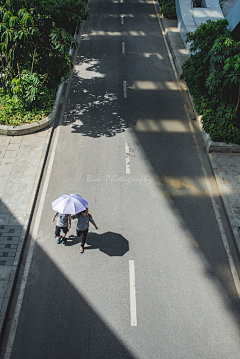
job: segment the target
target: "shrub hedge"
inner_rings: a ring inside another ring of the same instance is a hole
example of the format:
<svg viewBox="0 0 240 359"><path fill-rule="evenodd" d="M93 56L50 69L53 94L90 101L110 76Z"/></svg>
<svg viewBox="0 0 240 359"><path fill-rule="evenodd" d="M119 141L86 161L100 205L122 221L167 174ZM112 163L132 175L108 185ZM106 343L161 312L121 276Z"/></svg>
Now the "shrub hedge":
<svg viewBox="0 0 240 359"><path fill-rule="evenodd" d="M194 54L183 64L183 77L187 84L189 91L192 96L196 110L202 117L203 128L211 137L213 141L220 142L240 144L240 42L235 41L227 29L228 23L226 19L213 22L209 20L200 26L196 31L186 34L186 41L190 43L190 51Z"/></svg>
<svg viewBox="0 0 240 359"><path fill-rule="evenodd" d="M161 12L165 18L172 19L176 19L177 17L176 13L175 0L158 0Z"/></svg>

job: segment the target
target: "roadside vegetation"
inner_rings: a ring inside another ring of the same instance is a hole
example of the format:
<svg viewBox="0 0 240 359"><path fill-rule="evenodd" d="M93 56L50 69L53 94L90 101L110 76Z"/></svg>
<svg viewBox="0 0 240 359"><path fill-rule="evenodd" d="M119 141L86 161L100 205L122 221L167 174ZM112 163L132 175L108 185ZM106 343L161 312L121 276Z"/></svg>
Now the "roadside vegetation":
<svg viewBox="0 0 240 359"><path fill-rule="evenodd" d="M202 121L204 130L208 133L215 142L235 143L240 145L240 42L235 41L227 29L228 24L227 20L219 20L214 22L209 20L193 32L186 33L186 41L190 43L190 51L194 54L183 64L183 77L187 84L189 91L193 98L195 108L199 115L202 115Z"/></svg>
<svg viewBox="0 0 240 359"><path fill-rule="evenodd" d="M177 17L176 13L175 0L158 0L161 12L165 18L172 19L176 19Z"/></svg>
<svg viewBox="0 0 240 359"><path fill-rule="evenodd" d="M19 125L39 120L45 117L52 111L58 85L69 76L72 65L72 58L69 54L70 47L77 48L78 45L74 38L74 34L79 31L81 22L88 18L88 9L85 9L85 3L80 0L0 0L0 124L9 125Z"/></svg>

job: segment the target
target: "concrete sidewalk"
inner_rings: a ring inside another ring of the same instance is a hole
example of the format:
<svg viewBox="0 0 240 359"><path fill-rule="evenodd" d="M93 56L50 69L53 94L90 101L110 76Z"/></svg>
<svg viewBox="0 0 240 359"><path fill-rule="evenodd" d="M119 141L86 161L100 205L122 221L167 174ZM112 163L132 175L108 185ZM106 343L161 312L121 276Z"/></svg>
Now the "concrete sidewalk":
<svg viewBox="0 0 240 359"><path fill-rule="evenodd" d="M26 236L26 232L30 222L39 183L51 136L52 127L36 133L22 136L10 137L0 135L0 309L0 335L1 335L14 282L24 241ZM209 153L209 158L222 196L228 218L240 253L240 243L237 228L240 224L240 154L236 153L216 153ZM177 29L177 22L173 20L160 19L167 34L167 36L179 74L181 71L181 65L187 58L186 52L180 36Z"/></svg>
<svg viewBox="0 0 240 359"><path fill-rule="evenodd" d="M28 227L30 225L31 215L38 186L46 155L52 129L51 127L36 133L22 136L0 136L0 305L1 309L0 314L0 332L1 334L9 301L17 271L19 262Z"/></svg>

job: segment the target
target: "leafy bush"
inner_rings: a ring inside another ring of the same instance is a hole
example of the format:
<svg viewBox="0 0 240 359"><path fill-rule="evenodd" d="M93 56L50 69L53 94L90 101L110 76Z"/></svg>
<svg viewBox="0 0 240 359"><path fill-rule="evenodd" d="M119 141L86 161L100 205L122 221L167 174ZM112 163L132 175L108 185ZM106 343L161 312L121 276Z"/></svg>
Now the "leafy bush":
<svg viewBox="0 0 240 359"><path fill-rule="evenodd" d="M230 33L227 29L228 24L227 20L219 20L215 22L209 20L203 24L193 33L186 34L186 41L191 43L190 47L190 51L194 53L183 65L183 75L194 101L195 107L198 113L202 115L203 128L211 136L214 141L231 142L240 144L240 50L240 43L232 39Z"/></svg>
<svg viewBox="0 0 240 359"><path fill-rule="evenodd" d="M71 47L76 48L78 45L74 38L75 31L79 30L82 20L88 18L88 8L86 11L84 2L80 0L25 0L24 2L19 0L0 0L0 86L2 90L2 96L8 95L8 98L14 97L13 103L22 109L37 111L43 107L47 97L54 93L62 80L68 78L72 63L72 57L68 54Z"/></svg>
<svg viewBox="0 0 240 359"><path fill-rule="evenodd" d="M9 125L16 126L38 121L44 118L52 111L54 102L56 96L55 92L50 93L45 97L45 101L41 101L41 108L33 108L30 110L26 110L26 108L22 107L22 103L16 95L11 96L13 95L3 94L1 91L0 96L0 117L2 125Z"/></svg>
<svg viewBox="0 0 240 359"><path fill-rule="evenodd" d="M161 12L165 18L172 19L176 19L177 17L176 13L175 0L159 0L159 4Z"/></svg>

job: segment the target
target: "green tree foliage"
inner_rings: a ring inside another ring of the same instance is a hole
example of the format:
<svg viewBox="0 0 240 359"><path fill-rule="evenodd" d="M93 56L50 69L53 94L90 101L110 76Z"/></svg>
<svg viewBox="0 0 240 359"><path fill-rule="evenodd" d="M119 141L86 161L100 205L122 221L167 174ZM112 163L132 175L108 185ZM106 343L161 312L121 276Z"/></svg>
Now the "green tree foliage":
<svg viewBox="0 0 240 359"><path fill-rule="evenodd" d="M88 12L83 1L78 0L0 0L0 85L2 89L2 94L6 94L9 96L17 96L19 100L19 104L27 109L40 106L45 96L56 91L56 87L67 77L72 66L72 59L69 53L71 47L77 48L77 43L74 38L75 32L79 30L82 20L88 19Z"/></svg>
<svg viewBox="0 0 240 359"><path fill-rule="evenodd" d="M227 29L228 24L227 20L219 20L215 22L209 20L203 24L193 33L186 34L186 41L190 43L190 51L194 53L183 65L183 75L194 101L195 108L199 114L203 115L202 120L204 129L211 136L214 141L231 142L240 144L240 42L235 41Z"/></svg>
<svg viewBox="0 0 240 359"><path fill-rule="evenodd" d="M176 13L175 0L157 0L159 1L159 5L161 10L161 12L165 18L172 19L176 19L177 17Z"/></svg>

